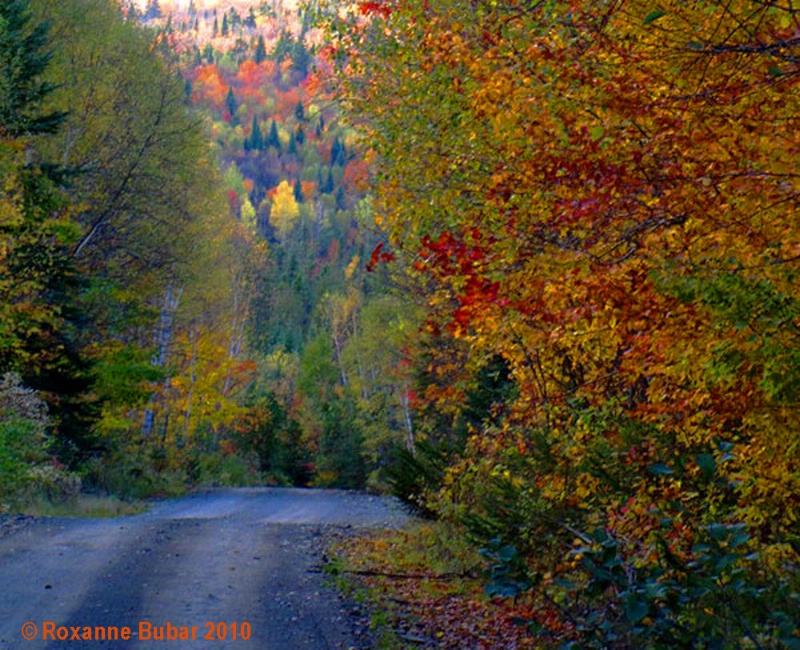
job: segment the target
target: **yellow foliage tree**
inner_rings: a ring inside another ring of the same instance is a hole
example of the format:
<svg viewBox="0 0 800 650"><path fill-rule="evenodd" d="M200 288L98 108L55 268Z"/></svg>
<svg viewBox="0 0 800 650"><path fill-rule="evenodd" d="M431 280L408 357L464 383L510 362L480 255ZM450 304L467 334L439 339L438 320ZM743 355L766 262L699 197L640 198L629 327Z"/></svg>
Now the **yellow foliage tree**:
<svg viewBox="0 0 800 650"><path fill-rule="evenodd" d="M271 226L275 229L277 237L283 240L292 229L299 216L299 206L292 189L287 180L283 180L278 186L273 197L272 202L269 219Z"/></svg>

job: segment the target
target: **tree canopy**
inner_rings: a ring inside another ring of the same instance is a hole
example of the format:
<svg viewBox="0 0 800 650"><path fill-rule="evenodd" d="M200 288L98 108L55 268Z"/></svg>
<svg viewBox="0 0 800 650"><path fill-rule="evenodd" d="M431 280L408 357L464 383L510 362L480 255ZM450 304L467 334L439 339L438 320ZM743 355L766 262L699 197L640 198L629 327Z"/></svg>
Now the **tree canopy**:
<svg viewBox="0 0 800 650"><path fill-rule="evenodd" d="M798 471L798 237L798 67L795 11L788 6L744 0L729 2L580 2L412 2L363 2L350 17L336 20L330 54L340 73L333 84L376 154L378 218L390 234L394 257L427 305L427 355L419 360L432 380L421 401L463 419L466 400L486 379L481 370L501 358L514 389L490 409L494 416L469 425L440 482L423 495L440 514L457 515L485 540L504 540L529 559L535 576L557 565L538 589L539 624L568 625L582 647L603 647L613 639L677 639L686 616L731 643L721 619L737 624L735 611L709 596L717 623L689 604L665 606L666 595L691 592L687 578L717 542L738 546L726 536L743 529L767 574L778 556L797 571ZM781 636L767 615L754 614L762 630ZM559 604L558 586L578 603L574 608ZM599 596L614 586L613 604Z"/></svg>

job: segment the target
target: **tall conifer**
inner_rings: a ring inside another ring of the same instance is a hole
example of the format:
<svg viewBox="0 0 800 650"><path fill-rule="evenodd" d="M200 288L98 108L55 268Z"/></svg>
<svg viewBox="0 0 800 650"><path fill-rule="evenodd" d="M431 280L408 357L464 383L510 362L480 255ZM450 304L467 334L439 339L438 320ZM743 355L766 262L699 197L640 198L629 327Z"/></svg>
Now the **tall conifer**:
<svg viewBox="0 0 800 650"><path fill-rule="evenodd" d="M53 85L42 80L42 76L52 56L44 49L47 41L48 26L45 22L30 26L29 0L7 0L0 4L0 127L10 136L20 136L56 132L66 114L58 112L42 113L40 109L44 98L54 89Z"/></svg>

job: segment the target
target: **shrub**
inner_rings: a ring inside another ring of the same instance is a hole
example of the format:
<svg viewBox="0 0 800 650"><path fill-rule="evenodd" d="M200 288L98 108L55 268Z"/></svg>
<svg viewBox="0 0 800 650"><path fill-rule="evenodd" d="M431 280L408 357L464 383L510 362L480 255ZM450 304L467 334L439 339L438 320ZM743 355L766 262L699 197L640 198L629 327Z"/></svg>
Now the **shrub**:
<svg viewBox="0 0 800 650"><path fill-rule="evenodd" d="M0 380L0 512L41 497L56 501L63 501L75 498L80 490L81 483L79 477L63 469L48 453L50 440L45 432L49 422L46 406L34 391L23 386L19 376L13 373L6 373Z"/></svg>

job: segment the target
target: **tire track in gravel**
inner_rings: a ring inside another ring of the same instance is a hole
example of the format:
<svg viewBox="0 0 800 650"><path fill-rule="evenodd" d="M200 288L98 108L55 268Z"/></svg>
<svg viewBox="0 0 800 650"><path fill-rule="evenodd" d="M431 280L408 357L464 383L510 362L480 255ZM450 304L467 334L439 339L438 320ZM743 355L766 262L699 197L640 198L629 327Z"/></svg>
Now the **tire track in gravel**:
<svg viewBox="0 0 800 650"><path fill-rule="evenodd" d="M0 538L0 650L58 650L64 648L176 649L315 650L371 647L371 641L349 613L350 609L326 583L319 569L326 540L344 530L402 525L408 519L396 502L389 499L346 491L267 488L214 489L156 505L146 514L110 520L58 518L36 520ZM128 640L95 640L111 627L132 632ZM20 630L26 622L37 625L37 638L25 641ZM65 640L41 638L45 625L69 637ZM71 640L73 633L92 636L92 640Z"/></svg>

